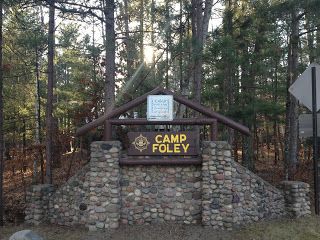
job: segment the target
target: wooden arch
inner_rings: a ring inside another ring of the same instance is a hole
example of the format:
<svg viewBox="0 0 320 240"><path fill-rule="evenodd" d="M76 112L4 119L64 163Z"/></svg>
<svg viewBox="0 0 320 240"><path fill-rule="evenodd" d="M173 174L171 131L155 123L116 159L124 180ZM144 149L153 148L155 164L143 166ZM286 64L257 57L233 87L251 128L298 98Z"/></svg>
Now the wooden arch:
<svg viewBox="0 0 320 240"><path fill-rule="evenodd" d="M93 129L101 125L105 124L104 135L105 140L111 140L112 136L112 125L164 125L168 124L173 125L211 125L211 140L216 140L217 130L217 122L221 123L245 135L250 135L249 129L245 126L241 124L236 122L231 119L216 112L200 104L183 97L161 87L157 87L151 91L113 110L109 113L104 115L93 121L79 128L76 132L76 136L80 136ZM147 101L148 95L160 95L158 94L168 95L172 95L175 101L185 105L190 108L206 116L206 118L180 119L174 119L173 121L167 122L148 121L145 119L119 119L120 115L137 106Z"/></svg>

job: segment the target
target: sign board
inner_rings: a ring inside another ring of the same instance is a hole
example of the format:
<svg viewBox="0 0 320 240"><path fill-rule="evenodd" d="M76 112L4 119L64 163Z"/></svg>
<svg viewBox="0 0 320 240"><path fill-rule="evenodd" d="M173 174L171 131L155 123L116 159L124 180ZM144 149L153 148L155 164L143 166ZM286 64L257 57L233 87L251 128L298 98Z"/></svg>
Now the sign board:
<svg viewBox="0 0 320 240"><path fill-rule="evenodd" d="M290 87L289 90L290 93L299 100L299 102L306 106L311 112L312 110L312 85L311 68L314 67L316 68L316 80L319 84L316 84L316 92L320 94L320 65L315 63L311 63L308 67L297 79ZM320 97L317 98L316 110L318 111L320 108Z"/></svg>
<svg viewBox="0 0 320 240"><path fill-rule="evenodd" d="M313 114L302 114L300 115L299 116L299 136L302 137L312 137L313 135L312 115ZM320 136L320 125L318 125L318 127L317 131L319 136ZM320 114L317 114L317 117L319 123L320 118Z"/></svg>
<svg viewBox="0 0 320 240"><path fill-rule="evenodd" d="M198 151L196 142L197 140L195 132L129 132L128 135L130 143L127 154L130 155L137 155L144 156L148 155L169 156L176 155L189 156L193 156L198 155Z"/></svg>
<svg viewBox="0 0 320 240"><path fill-rule="evenodd" d="M173 119L173 96L171 95L149 95L147 98L147 120L150 121L172 121Z"/></svg>

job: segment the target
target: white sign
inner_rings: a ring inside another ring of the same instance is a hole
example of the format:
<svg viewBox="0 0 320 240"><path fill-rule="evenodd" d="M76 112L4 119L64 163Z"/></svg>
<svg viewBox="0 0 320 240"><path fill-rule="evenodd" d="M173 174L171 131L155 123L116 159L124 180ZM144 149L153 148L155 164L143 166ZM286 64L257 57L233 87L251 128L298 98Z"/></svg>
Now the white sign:
<svg viewBox="0 0 320 240"><path fill-rule="evenodd" d="M173 96L171 95L149 95L147 99L147 120L150 121L172 121L173 119Z"/></svg>
<svg viewBox="0 0 320 240"><path fill-rule="evenodd" d="M299 133L300 137L312 137L313 135L313 127L312 118L312 114L302 114L300 115L299 116ZM318 136L320 136L320 125L316 125L318 126ZM317 120L319 123L320 118L320 114L317 114Z"/></svg>
<svg viewBox="0 0 320 240"><path fill-rule="evenodd" d="M316 83L317 101L316 110L318 111L320 108L320 80L319 82L320 76L320 65L315 63L311 63L308 67L289 88L289 92L311 111L312 111L312 81L311 76L312 78L311 68L314 67L316 68Z"/></svg>

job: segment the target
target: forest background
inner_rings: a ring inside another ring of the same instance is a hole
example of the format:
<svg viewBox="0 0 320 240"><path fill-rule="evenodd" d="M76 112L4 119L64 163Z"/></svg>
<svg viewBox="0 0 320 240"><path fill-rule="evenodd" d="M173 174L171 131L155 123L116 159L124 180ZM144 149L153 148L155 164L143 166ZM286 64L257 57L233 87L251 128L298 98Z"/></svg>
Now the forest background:
<svg viewBox="0 0 320 240"><path fill-rule="evenodd" d="M175 1L163 0L117 0L0 0L0 212L0 226L6 221L17 221L22 218L26 189L30 184L45 183L61 184L88 161L89 142L103 138L103 129L99 128L81 137L75 136L76 129L108 112L113 108L131 100L159 86L163 87L200 103L247 126L252 134L248 137L229 129L219 128L219 140L227 140L233 145L234 159L273 183L286 179L304 180L312 184L312 146L309 138L299 138L298 115L309 111L300 105L288 92L288 88L310 63L320 61L320 20L317 13L320 8L320 0L179 0ZM176 105L176 118L195 116L182 105ZM116 128L114 137L123 140L128 129ZM141 118L145 116L145 106L135 110ZM200 129L202 139L208 138L208 128ZM129 111L124 117L133 118L135 113Z"/></svg>

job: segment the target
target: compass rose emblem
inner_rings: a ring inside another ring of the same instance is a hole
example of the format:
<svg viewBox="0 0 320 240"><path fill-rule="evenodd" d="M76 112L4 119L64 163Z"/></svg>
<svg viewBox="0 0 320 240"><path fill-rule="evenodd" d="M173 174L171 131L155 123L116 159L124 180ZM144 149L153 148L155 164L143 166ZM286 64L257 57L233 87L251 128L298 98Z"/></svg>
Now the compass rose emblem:
<svg viewBox="0 0 320 240"><path fill-rule="evenodd" d="M150 143L146 137L141 134L139 136L135 138L134 142L132 142L132 143L136 149L140 151L141 153L144 149L145 151Z"/></svg>

